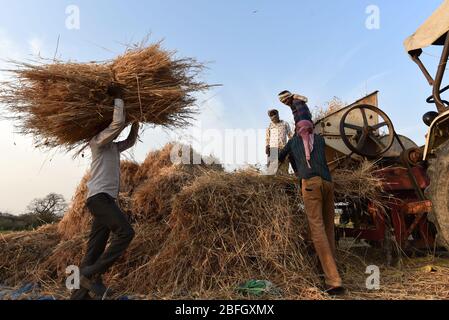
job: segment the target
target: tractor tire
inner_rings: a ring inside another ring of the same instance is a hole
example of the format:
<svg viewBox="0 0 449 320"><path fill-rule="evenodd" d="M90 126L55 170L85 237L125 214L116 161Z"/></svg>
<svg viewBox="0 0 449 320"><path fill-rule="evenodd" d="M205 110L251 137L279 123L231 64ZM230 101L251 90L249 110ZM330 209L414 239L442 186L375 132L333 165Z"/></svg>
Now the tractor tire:
<svg viewBox="0 0 449 320"><path fill-rule="evenodd" d="M442 246L449 250L449 140L439 147L435 153L436 157L430 160L427 172L430 179L430 184L425 193L428 199L432 201L433 211L429 216L429 220L434 224L437 230L437 245Z"/></svg>

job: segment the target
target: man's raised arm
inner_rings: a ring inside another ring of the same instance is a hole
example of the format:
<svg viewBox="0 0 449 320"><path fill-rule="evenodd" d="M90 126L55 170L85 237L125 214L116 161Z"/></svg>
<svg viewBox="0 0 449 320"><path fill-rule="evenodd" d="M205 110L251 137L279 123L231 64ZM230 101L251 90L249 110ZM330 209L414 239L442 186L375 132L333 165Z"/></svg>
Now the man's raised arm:
<svg viewBox="0 0 449 320"><path fill-rule="evenodd" d="M97 135L90 141L90 145L95 147L100 148L115 140L119 135L124 128L126 123L124 105L124 101L117 97L114 101L114 108L113 119L110 125L104 130Z"/></svg>
<svg viewBox="0 0 449 320"><path fill-rule="evenodd" d="M127 150L135 145L137 141L139 132L139 123L135 122L132 125L131 130L127 139L123 141L119 142L118 141L118 146L119 152L123 152Z"/></svg>

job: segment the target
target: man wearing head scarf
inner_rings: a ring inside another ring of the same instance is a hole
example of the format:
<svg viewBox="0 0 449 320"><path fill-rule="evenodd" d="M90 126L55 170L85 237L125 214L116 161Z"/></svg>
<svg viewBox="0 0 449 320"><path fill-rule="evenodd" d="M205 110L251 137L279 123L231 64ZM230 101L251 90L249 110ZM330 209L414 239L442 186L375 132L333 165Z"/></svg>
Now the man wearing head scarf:
<svg viewBox="0 0 449 320"><path fill-rule="evenodd" d="M279 158L280 163L284 162L288 156L293 158L297 168L297 174L300 180L305 209L308 218L311 237L325 275L325 291L331 295L337 295L344 294L345 290L342 284L342 280L337 269L336 258L335 229L334 220L335 216L334 187L329 169L327 163L325 151L325 141L323 137L314 133L314 126L311 120L310 112L304 102L302 103L296 103L292 94L291 101L287 101L295 107L292 109L295 117L296 127L296 133L286 146L280 153Z"/></svg>
<svg viewBox="0 0 449 320"><path fill-rule="evenodd" d="M266 132L266 153L268 157L268 166L270 167L272 161L275 160L277 161L279 152L281 150L285 147L288 141L293 135L290 125L285 121L281 121L278 110L271 110L267 113L271 120L271 122ZM286 162L280 166L277 173L282 174L288 174L289 168L289 164L286 160Z"/></svg>

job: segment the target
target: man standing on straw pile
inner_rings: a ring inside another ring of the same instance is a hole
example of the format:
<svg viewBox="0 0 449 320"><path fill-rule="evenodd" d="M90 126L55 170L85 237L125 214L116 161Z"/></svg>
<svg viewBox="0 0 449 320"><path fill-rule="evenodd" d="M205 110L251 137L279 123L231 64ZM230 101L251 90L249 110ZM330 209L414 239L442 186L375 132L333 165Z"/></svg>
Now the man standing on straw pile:
<svg viewBox="0 0 449 320"><path fill-rule="evenodd" d="M346 293L342 285L342 280L337 269L336 258L335 229L334 220L335 216L334 187L329 169L327 163L325 152L325 141L322 136L314 134L314 126L311 120L311 115L309 110L304 101L300 101L292 95L287 102L291 105L295 117L296 127L296 133L279 155L279 162L284 162L288 156L293 157L297 168L297 174L300 178L302 191L306 214L308 218L310 231L312 240L323 270L325 275L325 291L331 295L340 295Z"/></svg>
<svg viewBox="0 0 449 320"><path fill-rule="evenodd" d="M124 214L118 206L116 201L118 197L120 185L120 153L134 146L138 138L139 124L133 123L129 136L126 140L119 142L114 142L125 127L125 109L122 89L115 85L111 85L108 90L108 94L114 98L114 110L112 123L107 128L92 139L89 144L92 152L91 179L88 183L88 193L87 206L93 217L93 224L88 243L87 252L81 266L81 289L73 293L72 300L88 299L91 295L95 298L104 298L108 291L101 278L124 253L134 237L134 230ZM111 232L112 236L110 246L106 249Z"/></svg>
<svg viewBox="0 0 449 320"><path fill-rule="evenodd" d="M280 101L291 108L295 120L295 124L304 119L308 119L308 120L312 121L312 116L310 110L307 105L309 99L301 95L296 94L292 94L291 92L286 90L280 93L279 96Z"/></svg>
<svg viewBox="0 0 449 320"><path fill-rule="evenodd" d="M271 110L267 113L271 120L271 122L266 132L266 153L268 157L268 166L270 167L272 159L277 161L277 159L280 150L284 148L288 141L292 136L292 131L290 126L287 122L280 119L279 112L278 110ZM289 164L287 161L281 165L278 171L279 174L288 174L289 168Z"/></svg>

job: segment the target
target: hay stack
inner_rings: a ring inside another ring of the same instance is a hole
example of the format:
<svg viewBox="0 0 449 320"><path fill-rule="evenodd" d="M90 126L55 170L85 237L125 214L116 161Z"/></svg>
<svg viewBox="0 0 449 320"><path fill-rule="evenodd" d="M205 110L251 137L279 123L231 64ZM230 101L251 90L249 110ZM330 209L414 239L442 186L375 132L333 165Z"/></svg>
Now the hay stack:
<svg viewBox="0 0 449 320"><path fill-rule="evenodd" d="M281 286L285 294L308 298L318 280L313 267L316 261L307 254L304 236L307 225L300 204L300 198L291 194L291 186L280 179L269 177L262 177L252 172L231 173L213 172L200 177L191 185L185 188L176 198L171 218L174 227L164 247L151 263L147 272L154 286L164 294L177 297L185 296L187 290L202 297L221 298L228 298L234 295L233 289L246 279L268 279Z"/></svg>
<svg viewBox="0 0 449 320"><path fill-rule="evenodd" d="M66 292L65 285L66 274L65 272L67 267L72 265L79 266L86 251L88 233L80 233L82 234L74 235L72 238L68 239L61 238L61 241L52 246L51 250L47 256L40 263L38 268L36 268L35 279L37 278L42 286L49 291L58 291L59 288L64 288Z"/></svg>
<svg viewBox="0 0 449 320"><path fill-rule="evenodd" d="M175 144L167 144L163 149L150 153L140 167L137 174L137 180L138 186L132 196L133 210L134 215L141 221L147 222L149 219L164 220L170 215L174 199L183 188L189 185L199 177L209 172L222 172L223 168L219 165L206 165L202 159L202 165L193 165L173 164L171 158L172 151L174 151ZM190 158L191 160L198 155L193 149L190 149Z"/></svg>
<svg viewBox="0 0 449 320"><path fill-rule="evenodd" d="M134 215L141 221L156 220L162 221L170 215L172 207L172 203L174 199L183 187L195 180L196 176L186 170L182 167L174 166L161 169L158 174L148 179L137 189L132 198Z"/></svg>
<svg viewBox="0 0 449 320"><path fill-rule="evenodd" d="M138 175L140 167L138 163L131 161L122 161L120 168L120 193L130 195L133 193L137 183L139 179Z"/></svg>
<svg viewBox="0 0 449 320"><path fill-rule="evenodd" d="M171 153L173 148L175 144L169 143L160 150L157 150L149 153L144 161L140 166L137 175L138 179L138 183L141 183L150 178L158 174L161 169L172 166L173 164L171 160Z"/></svg>
<svg viewBox="0 0 449 320"><path fill-rule="evenodd" d="M14 233L5 235L0 235L0 283L3 285L9 285L13 286L22 282L35 281L37 273L42 269L40 264L50 256L54 248L61 239L57 231L57 225L52 225L48 226L44 226L34 231Z"/></svg>
<svg viewBox="0 0 449 320"><path fill-rule="evenodd" d="M88 210L86 206L87 191L87 183L90 177L88 172L83 178L81 182L76 191L69 209L61 221L58 225L58 232L62 235L65 240L70 239L82 232L84 232L90 228L91 219Z"/></svg>
<svg viewBox="0 0 449 320"><path fill-rule="evenodd" d="M386 205L385 200L388 195L384 193L383 179L376 168L375 163L369 161L365 161L360 164L351 168L341 168L337 170L332 174L335 185L336 197L338 200L343 202L355 199L364 200L368 200L379 208L384 208Z"/></svg>
<svg viewBox="0 0 449 320"><path fill-rule="evenodd" d="M171 212L171 207L173 199L182 188L192 182L199 176L210 170L217 171L223 170L220 166L210 165L191 166L187 165L174 165L171 161L171 153L175 144L171 143L160 150L149 153L142 165L128 161L121 161L121 188L118 201L121 208L134 222L150 223L150 221L167 221L167 217ZM91 216L86 206L87 191L87 183L90 177L88 172L79 185L69 209L60 223L58 229L65 240L71 239L75 236L87 232L90 228Z"/></svg>
<svg viewBox="0 0 449 320"><path fill-rule="evenodd" d="M127 124L136 121L169 127L184 127L195 113L196 93L206 90L210 87L196 78L204 66L192 59L176 59L174 53L162 49L160 43L145 47L135 47L113 61L104 63L65 63L55 62L48 64L35 64L15 62L16 68L10 71L16 78L2 86L0 101L7 105L9 113L17 120L19 133L33 135L36 146L55 147L63 147L70 150L84 144L109 125L112 119L113 99L106 94L107 88L111 82L116 82L125 89L125 101L127 113Z"/></svg>
<svg viewBox="0 0 449 320"><path fill-rule="evenodd" d="M106 281L122 294L142 294L152 298L241 298L234 290L235 286L249 279L267 279L276 284L283 292L282 298L320 299L324 297L317 288L319 281L316 271L316 258L309 255L304 235L307 224L302 207L296 178L262 176L252 171L228 173L204 165L196 167L170 165L169 156L173 146L168 146L161 151L151 153L143 165L124 163L122 180L127 182L122 190L121 200L124 194L133 217L136 236L127 253L106 276ZM36 244L34 240L41 238L40 231L33 233L30 241L17 240L3 245L0 237L0 248L5 258L0 256L0 271L9 269L9 273L0 272L0 283L8 277L14 286L30 276L29 271L45 285L47 290L59 290L64 286L65 269L68 265L79 264L85 249L90 217L85 208L86 176L80 186L71 208L57 230L52 226L50 241ZM371 178L372 172L365 166L349 175L346 179L360 179L346 184L337 181L336 192L343 198L354 197L360 191L359 197L380 197L376 192L366 193L371 187L376 190L379 181ZM16 274L17 270L26 270Z"/></svg>

